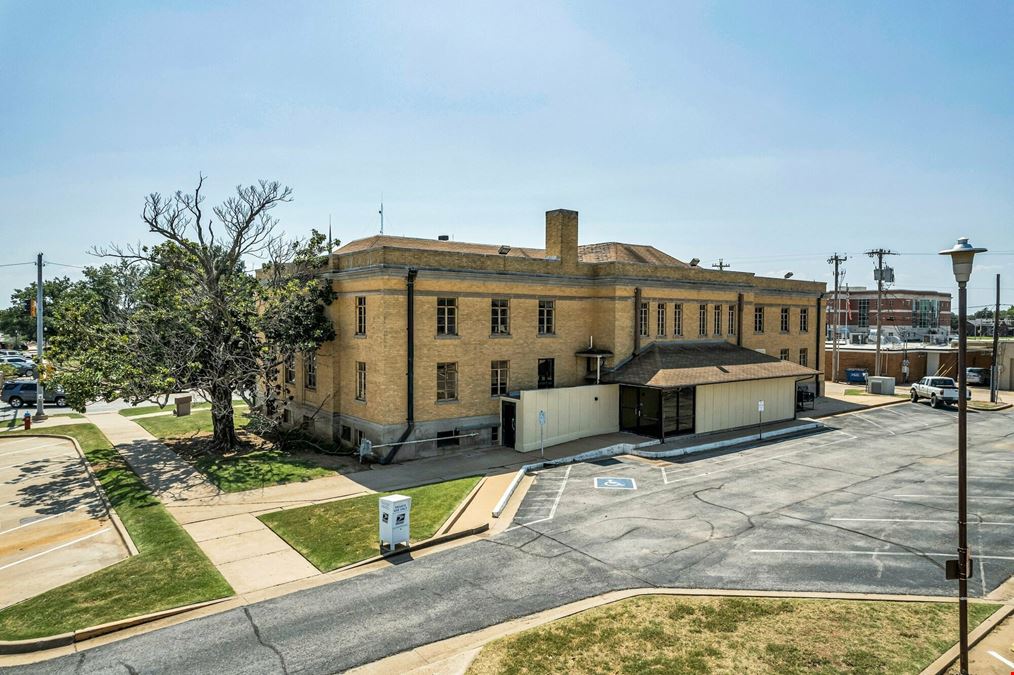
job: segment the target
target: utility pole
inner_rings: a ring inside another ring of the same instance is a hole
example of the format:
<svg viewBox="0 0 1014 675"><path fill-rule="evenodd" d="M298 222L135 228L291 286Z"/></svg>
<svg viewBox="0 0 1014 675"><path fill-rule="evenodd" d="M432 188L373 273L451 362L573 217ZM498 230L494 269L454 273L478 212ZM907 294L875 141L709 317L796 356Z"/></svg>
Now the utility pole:
<svg viewBox="0 0 1014 675"><path fill-rule="evenodd" d="M992 364L990 382L990 399L992 403L997 403L999 370L998 353L999 327L1000 289L1000 274L996 273L996 289L993 332L992 357Z"/></svg>
<svg viewBox="0 0 1014 675"><path fill-rule="evenodd" d="M44 404L45 393L42 378L43 371L44 337L43 317L44 309L43 274L43 253L38 253L37 258L36 330L37 348L37 356L36 371L38 375L37 380L37 406L35 420L45 419Z"/></svg>
<svg viewBox="0 0 1014 675"><path fill-rule="evenodd" d="M718 262L711 265L714 268L716 268L723 272L725 268L731 267L731 264L724 263L724 259L720 258Z"/></svg>
<svg viewBox="0 0 1014 675"><path fill-rule="evenodd" d="M880 248L865 252L869 257L877 259L877 271L876 276L878 292L877 297L876 349L875 376L880 376L881 372L881 357L882 303L884 272L883 260L885 255L896 255L896 253L886 249Z"/></svg>
<svg viewBox="0 0 1014 675"><path fill-rule="evenodd" d="M839 360L838 343L839 298L840 279L839 272L839 265L847 260L847 256L839 256L836 252L827 262L834 265L834 284L833 303L832 326L832 381L837 383L838 377Z"/></svg>

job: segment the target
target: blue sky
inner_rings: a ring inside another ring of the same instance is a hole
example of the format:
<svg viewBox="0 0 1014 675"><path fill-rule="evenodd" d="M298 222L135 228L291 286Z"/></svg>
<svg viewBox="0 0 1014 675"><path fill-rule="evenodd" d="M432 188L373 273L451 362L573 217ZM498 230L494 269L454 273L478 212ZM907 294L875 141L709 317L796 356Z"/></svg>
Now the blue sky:
<svg viewBox="0 0 1014 675"><path fill-rule="evenodd" d="M871 261L860 253L875 246L922 254L948 247L958 235L1002 253L981 257L970 285L972 305L992 302L993 273L1003 273L1006 302L1014 295L1014 2L720 2L300 3L0 2L0 228L4 234L0 264L29 261L39 249L62 264L92 264L91 246L149 239L139 216L145 193L192 188L200 171L207 175L209 200L222 199L236 184L275 178L293 187L296 201L276 211L286 232L297 237L332 220L335 236L347 241L376 233L382 192L388 233L541 247L546 209L569 208L581 211L581 243L616 240L652 244L682 259L727 260L736 269L830 281L829 254L848 251L847 283L872 286ZM948 260L927 254L892 258L899 286L952 289ZM33 267L0 267L0 302L34 276ZM49 267L46 274L75 272L73 268Z"/></svg>

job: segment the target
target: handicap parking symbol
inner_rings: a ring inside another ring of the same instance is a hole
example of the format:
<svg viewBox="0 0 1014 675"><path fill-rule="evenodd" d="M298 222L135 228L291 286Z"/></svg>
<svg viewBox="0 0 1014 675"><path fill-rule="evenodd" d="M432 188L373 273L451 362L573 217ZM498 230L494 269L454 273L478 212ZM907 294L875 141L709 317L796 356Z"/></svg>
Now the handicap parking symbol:
<svg viewBox="0 0 1014 675"><path fill-rule="evenodd" d="M632 478L610 477L595 477L594 484L596 489L613 489L636 490L636 481Z"/></svg>

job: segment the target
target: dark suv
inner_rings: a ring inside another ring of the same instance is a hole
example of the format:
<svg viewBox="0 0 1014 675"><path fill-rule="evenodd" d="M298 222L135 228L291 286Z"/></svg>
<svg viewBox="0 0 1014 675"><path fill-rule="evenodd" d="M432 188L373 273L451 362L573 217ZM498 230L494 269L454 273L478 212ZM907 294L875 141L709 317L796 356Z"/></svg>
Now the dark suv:
<svg viewBox="0 0 1014 675"><path fill-rule="evenodd" d="M9 405L13 408L19 408L23 405L37 403L37 381L10 381L4 383L0 395L0 401ZM62 407L66 405L65 393L59 387L46 387L44 399L45 403L54 403L58 406Z"/></svg>

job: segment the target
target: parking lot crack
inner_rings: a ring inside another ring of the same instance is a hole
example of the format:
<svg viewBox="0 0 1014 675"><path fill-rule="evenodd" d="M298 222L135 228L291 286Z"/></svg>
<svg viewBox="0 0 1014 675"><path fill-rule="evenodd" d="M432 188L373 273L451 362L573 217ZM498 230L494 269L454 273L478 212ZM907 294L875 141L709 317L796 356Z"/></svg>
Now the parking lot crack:
<svg viewBox="0 0 1014 675"><path fill-rule="evenodd" d="M900 548L925 560L942 569L944 566L939 563L919 549L888 539L880 537L858 530L840 525L825 522L808 518L781 513L783 517L808 523L819 526L832 528L841 531L848 532L875 541Z"/></svg>
<svg viewBox="0 0 1014 675"><path fill-rule="evenodd" d="M282 673L288 675L288 672L284 657L279 649L264 640L260 630L253 618L251 613L248 607L244 607L244 612L247 617L257 639L260 644L275 653L279 660Z"/></svg>

